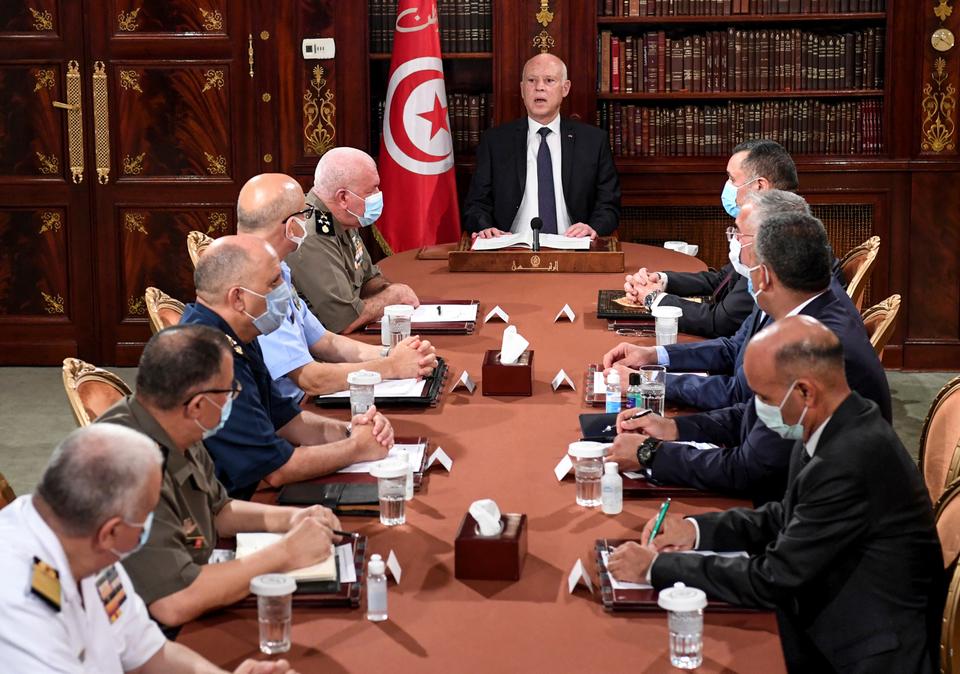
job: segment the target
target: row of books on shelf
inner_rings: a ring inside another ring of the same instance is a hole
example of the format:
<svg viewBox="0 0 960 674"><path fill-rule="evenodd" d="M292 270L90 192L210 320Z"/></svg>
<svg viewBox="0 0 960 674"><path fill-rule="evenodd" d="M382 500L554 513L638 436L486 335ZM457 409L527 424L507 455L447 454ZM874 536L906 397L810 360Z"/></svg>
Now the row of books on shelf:
<svg viewBox="0 0 960 674"><path fill-rule="evenodd" d="M743 14L783 14L877 12L885 11L885 0L597 0L597 12L599 16L628 17L661 16L717 16Z"/></svg>
<svg viewBox="0 0 960 674"><path fill-rule="evenodd" d="M617 36L607 29L599 33L597 52L597 93L723 92L738 91L778 91L882 88L885 32L881 26L835 34L812 33L798 29L772 30L747 30L731 27L724 31L715 31L673 39L663 31L651 31L641 35Z"/></svg>
<svg viewBox="0 0 960 674"><path fill-rule="evenodd" d="M454 153L472 153L479 143L481 134L492 125L492 93L469 94L463 93L448 93L447 98L447 110ZM385 111L385 100L378 100L376 104L377 118L375 129L376 143L373 145L378 146L380 129L382 130ZM378 152L377 146L374 153Z"/></svg>
<svg viewBox="0 0 960 674"><path fill-rule="evenodd" d="M616 157L726 157L738 143L747 138L770 138L780 143L792 154L841 155L874 155L883 153L882 117L884 108L879 100L853 101L830 103L807 99L788 99L751 103L730 103L723 105L652 107L610 101L600 102L597 113L597 125L608 131L612 150Z"/></svg>
<svg viewBox="0 0 960 674"><path fill-rule="evenodd" d="M437 0L437 7L442 53L487 52L492 51L492 0ZM375 53L392 53L395 26L397 18L397 0L369 0L370 50Z"/></svg>

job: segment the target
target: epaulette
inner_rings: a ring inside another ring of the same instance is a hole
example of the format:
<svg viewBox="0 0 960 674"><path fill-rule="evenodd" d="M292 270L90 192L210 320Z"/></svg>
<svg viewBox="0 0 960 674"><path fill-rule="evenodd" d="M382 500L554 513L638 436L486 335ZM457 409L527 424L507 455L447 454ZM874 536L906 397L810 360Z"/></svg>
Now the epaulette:
<svg viewBox="0 0 960 674"><path fill-rule="evenodd" d="M58 613L61 609L61 586L59 578L59 572L47 563L35 556L32 569L31 592Z"/></svg>
<svg viewBox="0 0 960 674"><path fill-rule="evenodd" d="M335 234L333 226L328 212L317 209L315 212L316 223L316 227L315 227L317 234L332 236Z"/></svg>

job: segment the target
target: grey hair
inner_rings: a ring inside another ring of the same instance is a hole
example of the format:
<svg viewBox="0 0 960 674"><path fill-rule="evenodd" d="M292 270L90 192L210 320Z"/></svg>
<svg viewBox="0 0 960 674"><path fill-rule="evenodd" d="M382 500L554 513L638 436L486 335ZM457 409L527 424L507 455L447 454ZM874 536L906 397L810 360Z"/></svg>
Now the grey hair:
<svg viewBox="0 0 960 674"><path fill-rule="evenodd" d="M260 231L276 224L285 216L293 212L293 206L289 204L292 200L285 194L281 194L279 198L274 199L254 209L246 209L238 203L237 210L237 233L251 233Z"/></svg>
<svg viewBox="0 0 960 674"><path fill-rule="evenodd" d="M762 227L764 221L773 215L787 213L794 213L806 215L811 215L810 207L804 198L795 193L777 189L748 191L744 197L744 203L751 203L754 207L751 219L756 218L757 228Z"/></svg>
<svg viewBox="0 0 960 674"><path fill-rule="evenodd" d="M35 492L54 513L68 535L75 536L90 536L110 517L119 516L127 520L134 518L143 498L143 488L153 469L162 466L163 457L157 443L138 431L113 424L105 423L78 429L70 433L55 449Z"/></svg>
<svg viewBox="0 0 960 674"><path fill-rule="evenodd" d="M326 152L319 160L315 170L313 190L322 198L331 198L337 190L351 184L364 164L371 166L376 170L376 163L371 156L361 150L350 147L337 147Z"/></svg>
<svg viewBox="0 0 960 674"><path fill-rule="evenodd" d="M215 247L211 246L199 259L194 273L194 281L197 292L209 300L219 300L221 295L230 287L242 284L247 277L252 261L251 257L242 247L228 242Z"/></svg>
<svg viewBox="0 0 960 674"><path fill-rule="evenodd" d="M756 236L756 254L758 263L768 265L787 289L803 292L820 292L829 286L831 276L832 254L826 232L822 222L813 216L794 212L775 214L765 219Z"/></svg>

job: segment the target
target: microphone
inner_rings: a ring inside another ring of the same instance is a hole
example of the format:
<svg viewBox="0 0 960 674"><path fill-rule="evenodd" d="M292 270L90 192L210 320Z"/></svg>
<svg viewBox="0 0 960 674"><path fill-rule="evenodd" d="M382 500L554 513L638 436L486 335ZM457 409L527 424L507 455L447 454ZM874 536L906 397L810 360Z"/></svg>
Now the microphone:
<svg viewBox="0 0 960 674"><path fill-rule="evenodd" d="M543 223L540 217L535 217L531 219L530 225L533 233L533 246L532 248L533 252L540 252L540 231L543 225Z"/></svg>

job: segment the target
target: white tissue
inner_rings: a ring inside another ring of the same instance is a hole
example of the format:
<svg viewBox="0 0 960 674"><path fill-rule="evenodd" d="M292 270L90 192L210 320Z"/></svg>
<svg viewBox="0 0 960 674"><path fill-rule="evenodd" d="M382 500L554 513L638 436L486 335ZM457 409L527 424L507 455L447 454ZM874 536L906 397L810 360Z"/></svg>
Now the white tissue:
<svg viewBox="0 0 960 674"><path fill-rule="evenodd" d="M469 508L469 513L478 524L481 536L494 536L500 533L501 529L501 514L498 506L492 499L481 499L472 503Z"/></svg>
<svg viewBox="0 0 960 674"><path fill-rule="evenodd" d="M501 356L500 360L502 364L515 364L519 358L529 345L528 341L518 333L516 326L510 325L504 331L502 339Z"/></svg>

